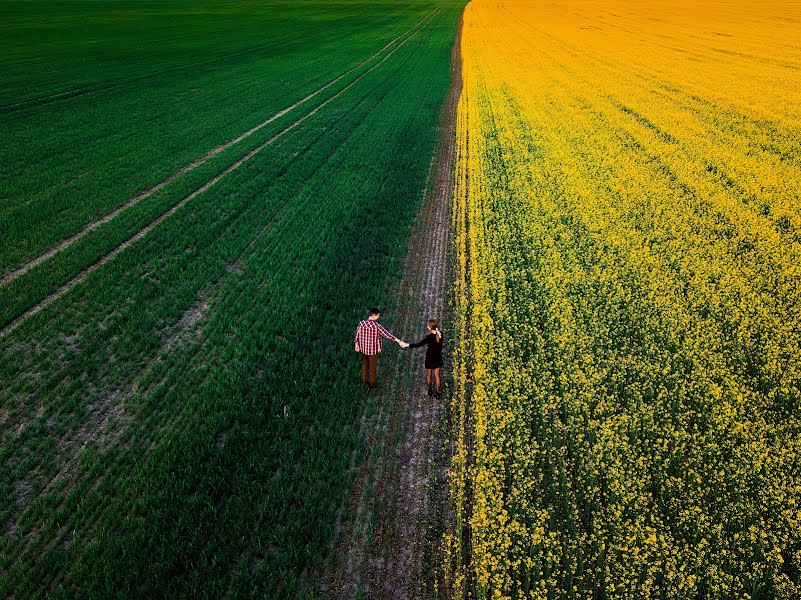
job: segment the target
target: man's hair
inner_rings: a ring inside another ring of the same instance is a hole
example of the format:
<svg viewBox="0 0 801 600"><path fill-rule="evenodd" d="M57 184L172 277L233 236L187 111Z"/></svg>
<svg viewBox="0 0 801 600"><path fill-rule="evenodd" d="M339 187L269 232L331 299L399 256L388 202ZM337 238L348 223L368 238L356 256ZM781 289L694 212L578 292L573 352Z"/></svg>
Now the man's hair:
<svg viewBox="0 0 801 600"><path fill-rule="evenodd" d="M369 309L369 315L376 315L380 314L380 310L377 308L374 307Z"/></svg>

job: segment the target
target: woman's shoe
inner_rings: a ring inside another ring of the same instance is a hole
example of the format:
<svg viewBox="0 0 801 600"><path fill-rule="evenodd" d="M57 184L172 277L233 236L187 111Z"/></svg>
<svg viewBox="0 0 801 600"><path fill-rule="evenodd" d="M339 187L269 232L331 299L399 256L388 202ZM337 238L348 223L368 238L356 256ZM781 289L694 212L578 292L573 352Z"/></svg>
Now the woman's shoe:
<svg viewBox="0 0 801 600"><path fill-rule="evenodd" d="M428 396L432 396L434 393L434 389L433 387L429 387L428 390Z"/></svg>
<svg viewBox="0 0 801 600"><path fill-rule="evenodd" d="M434 393L434 395L435 399L439 400L440 398L440 392L438 391Z"/></svg>

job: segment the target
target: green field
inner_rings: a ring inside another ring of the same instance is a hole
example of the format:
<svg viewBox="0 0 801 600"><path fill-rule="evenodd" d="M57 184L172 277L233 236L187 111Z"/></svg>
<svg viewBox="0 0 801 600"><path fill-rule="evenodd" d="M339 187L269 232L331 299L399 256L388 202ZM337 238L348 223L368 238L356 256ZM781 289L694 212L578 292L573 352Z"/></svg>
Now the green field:
<svg viewBox="0 0 801 600"><path fill-rule="evenodd" d="M230 2L3 2L0 40L0 278L0 597L220 597L225 595L291 597L314 593L316 572L329 551L334 521L353 480L353 453L362 454L359 418L376 401L359 390L352 354L352 328L370 304L385 305L401 267L407 237L420 203L437 141L440 111L450 83L450 58L462 1ZM138 200L133 198L262 123L258 129ZM317 94L269 122L270 118L319 90ZM64 248L31 263L61 242Z"/></svg>

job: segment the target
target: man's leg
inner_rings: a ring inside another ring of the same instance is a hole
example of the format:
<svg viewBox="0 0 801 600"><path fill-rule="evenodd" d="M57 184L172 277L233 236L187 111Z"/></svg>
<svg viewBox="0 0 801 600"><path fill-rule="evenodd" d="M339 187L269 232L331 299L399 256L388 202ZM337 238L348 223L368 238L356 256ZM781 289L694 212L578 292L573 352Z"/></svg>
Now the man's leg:
<svg viewBox="0 0 801 600"><path fill-rule="evenodd" d="M364 386L368 383L369 359L370 358L366 354L362 353L362 370L361 381Z"/></svg>
<svg viewBox="0 0 801 600"><path fill-rule="evenodd" d="M370 385L374 387L376 384L376 378L377 364L378 354L369 357L369 381Z"/></svg>

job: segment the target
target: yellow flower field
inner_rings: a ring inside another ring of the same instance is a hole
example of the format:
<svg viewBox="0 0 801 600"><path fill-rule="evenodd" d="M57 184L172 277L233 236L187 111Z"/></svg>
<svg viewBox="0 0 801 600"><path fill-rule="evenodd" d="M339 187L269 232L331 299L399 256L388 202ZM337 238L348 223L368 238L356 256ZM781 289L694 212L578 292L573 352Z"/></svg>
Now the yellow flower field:
<svg viewBox="0 0 801 600"><path fill-rule="evenodd" d="M801 598L801 200L801 3L725 3L472 0L465 11L462 37L463 89L458 112L455 211L457 277L454 295L461 343L454 356L456 447L451 476L457 527L448 534L446 574L457 598Z"/></svg>

